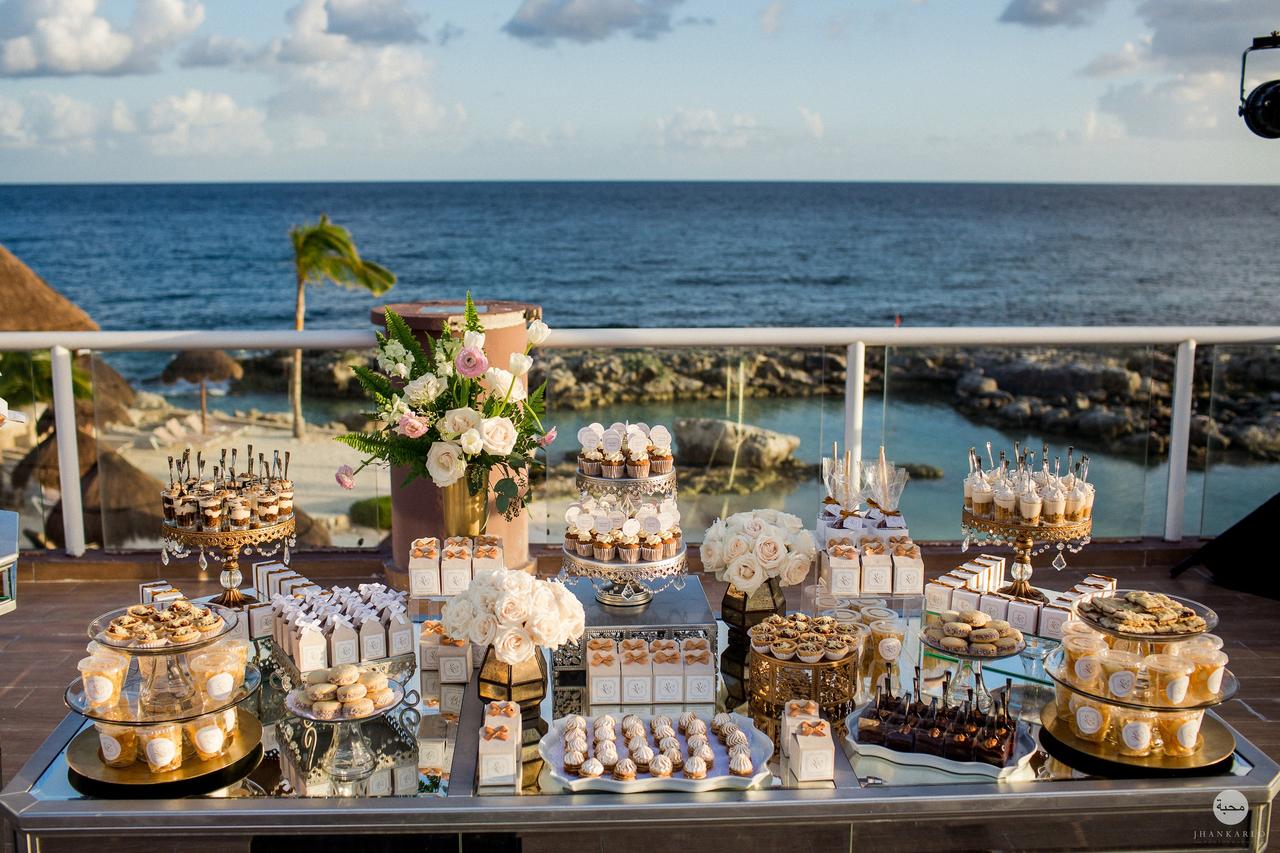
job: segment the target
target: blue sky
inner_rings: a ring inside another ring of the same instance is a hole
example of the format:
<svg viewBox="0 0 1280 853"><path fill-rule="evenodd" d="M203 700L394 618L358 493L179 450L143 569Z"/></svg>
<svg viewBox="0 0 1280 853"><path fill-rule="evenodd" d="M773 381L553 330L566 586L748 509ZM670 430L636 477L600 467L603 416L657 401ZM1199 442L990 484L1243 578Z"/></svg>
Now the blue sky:
<svg viewBox="0 0 1280 853"><path fill-rule="evenodd" d="M1280 5L1270 0L638 0L0 0L0 182L396 179L727 179L1274 182L1280 177L1280 144L1250 136L1235 114L1240 52L1252 37L1280 26ZM1280 77L1280 50L1251 66L1260 80Z"/></svg>

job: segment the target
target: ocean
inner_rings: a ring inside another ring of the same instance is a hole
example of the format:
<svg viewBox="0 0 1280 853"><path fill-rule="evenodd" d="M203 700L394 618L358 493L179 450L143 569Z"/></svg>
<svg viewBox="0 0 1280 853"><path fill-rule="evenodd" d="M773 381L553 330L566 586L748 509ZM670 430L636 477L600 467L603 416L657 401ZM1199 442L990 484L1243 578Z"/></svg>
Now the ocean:
<svg viewBox="0 0 1280 853"><path fill-rule="evenodd" d="M503 298L540 303L552 327L605 326L909 325L1248 324L1280 321L1275 242L1280 196L1269 187L872 183L439 183L0 186L0 241L108 329L283 328L292 325L294 289L288 228L326 213L352 231L363 254L397 272L400 282L383 300L330 286L308 290L309 328L367 327L370 306L385 300ZM919 504L922 534L954 535L953 505L965 448L994 432L943 406L893 397L883 416L868 409L868 442L887 439L899 459L945 466L946 479L909 486L906 501ZM1215 465L1209 478L1193 473L1187 516L1189 532L1200 530L1203 493L1204 533L1218 531L1275 491L1277 465ZM1163 460L1096 456L1121 503L1098 531L1104 535L1157 532L1163 520ZM750 401L747 419L802 435L801 457L812 462L840 431L840 401ZM127 376L152 391L166 354L112 354L110 361ZM708 413L723 404L688 402L659 407L650 420ZM283 407L283 400L228 397L215 400L216 408ZM788 508L810 507L815 498L803 487L784 496ZM190 389L177 389L182 404L191 404ZM566 426L584 416L565 412Z"/></svg>

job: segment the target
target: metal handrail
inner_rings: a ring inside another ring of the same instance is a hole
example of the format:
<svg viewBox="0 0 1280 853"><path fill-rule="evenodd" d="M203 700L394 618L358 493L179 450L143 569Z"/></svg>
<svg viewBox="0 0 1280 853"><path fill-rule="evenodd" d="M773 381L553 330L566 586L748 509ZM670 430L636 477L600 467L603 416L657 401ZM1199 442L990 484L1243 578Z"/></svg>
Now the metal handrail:
<svg viewBox="0 0 1280 853"><path fill-rule="evenodd" d="M1196 345L1280 345L1280 326L1081 326L969 327L726 327L557 329L543 346L562 349L615 348L772 347L847 347L844 444L859 455L862 439L865 350L866 346L1041 346L1176 345L1164 537L1165 541L1180 541L1182 535ZM66 551L77 557L85 551L78 460L71 368L72 350L125 351L165 351L215 349L362 349L376 345L373 329L365 331L337 330L185 330L65 332L0 332L0 351L50 350Z"/></svg>

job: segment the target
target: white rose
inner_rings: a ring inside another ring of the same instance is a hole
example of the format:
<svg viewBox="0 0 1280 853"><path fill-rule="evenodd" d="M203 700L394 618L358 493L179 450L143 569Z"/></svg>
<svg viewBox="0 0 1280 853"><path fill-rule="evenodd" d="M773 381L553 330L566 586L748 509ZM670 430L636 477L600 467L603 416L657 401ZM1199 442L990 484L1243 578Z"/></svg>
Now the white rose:
<svg viewBox="0 0 1280 853"><path fill-rule="evenodd" d="M753 516L743 523L741 528L743 532L753 537L759 536L764 530L766 526L766 522L760 518Z"/></svg>
<svg viewBox="0 0 1280 853"><path fill-rule="evenodd" d="M456 438L470 429L476 428L480 425L482 417L479 412L471 408L463 407L448 410L438 423L438 427L443 437L451 439Z"/></svg>
<svg viewBox="0 0 1280 853"><path fill-rule="evenodd" d="M807 576L812 562L812 556L804 553L792 553L784 563L780 575L782 585L791 586L801 584Z"/></svg>
<svg viewBox="0 0 1280 853"><path fill-rule="evenodd" d="M519 593L505 592L498 597L495 606L495 612L498 619L504 626L513 625L523 625L529 617L529 601L526 595Z"/></svg>
<svg viewBox="0 0 1280 853"><path fill-rule="evenodd" d="M730 561L726 571L725 580L732 584L745 594L749 596L767 580L766 574L758 565L752 556L744 554Z"/></svg>
<svg viewBox="0 0 1280 853"><path fill-rule="evenodd" d="M787 549L782 540L776 535L766 533L758 537L755 542L752 553L761 568L768 572L772 572L779 567L787 556Z"/></svg>
<svg viewBox="0 0 1280 853"><path fill-rule="evenodd" d="M801 518L793 514L777 512L777 519L774 523L779 525L789 532L798 532L804 530L804 523Z"/></svg>
<svg viewBox="0 0 1280 853"><path fill-rule="evenodd" d="M585 631L585 614L581 603L574 599L572 608L561 610L560 616L561 634L557 645L562 645L567 642L575 640L583 635Z"/></svg>
<svg viewBox="0 0 1280 853"><path fill-rule="evenodd" d="M445 384L435 374L424 374L424 375L406 384L403 391L404 399L412 406L420 409L429 406L444 390Z"/></svg>
<svg viewBox="0 0 1280 853"><path fill-rule="evenodd" d="M530 610L531 616L536 617L543 614L550 614L557 617L559 610L558 604L549 583L538 581L532 589L530 599Z"/></svg>
<svg viewBox="0 0 1280 853"><path fill-rule="evenodd" d="M807 530L802 529L789 536L787 542L788 546L791 551L801 553L812 557L817 551L815 540L811 532Z"/></svg>
<svg viewBox="0 0 1280 853"><path fill-rule="evenodd" d="M723 547L719 539L705 539L702 545L700 551L703 567L705 571L718 571L723 565Z"/></svg>
<svg viewBox="0 0 1280 853"><path fill-rule="evenodd" d="M731 562L735 559L747 554L751 552L753 544L753 538L743 533L736 533L728 540L724 550L723 559L727 562Z"/></svg>
<svg viewBox="0 0 1280 853"><path fill-rule="evenodd" d="M501 591L526 595L530 593L535 579L525 572L508 570L501 573L500 582Z"/></svg>
<svg viewBox="0 0 1280 853"><path fill-rule="evenodd" d="M512 375L516 377L520 377L526 375L530 370L534 360L529 356L519 352L511 353L509 361L509 370Z"/></svg>
<svg viewBox="0 0 1280 853"><path fill-rule="evenodd" d="M548 326L540 320L535 320L528 325L527 330L527 339L530 344L536 346L544 342L550 336L550 330Z"/></svg>
<svg viewBox="0 0 1280 853"><path fill-rule="evenodd" d="M474 608L469 598L464 594L456 596L450 601L445 604L442 610L442 624L446 634L454 638L462 638L468 636L470 627L474 617Z"/></svg>
<svg viewBox="0 0 1280 853"><path fill-rule="evenodd" d="M465 331L463 338L463 348L473 347L483 350L485 342L485 335L483 332L469 331Z"/></svg>
<svg viewBox="0 0 1280 853"><path fill-rule="evenodd" d="M706 531L704 535L704 540L713 536L723 541L726 534L726 526L724 521L719 518L717 518Z"/></svg>
<svg viewBox="0 0 1280 853"><path fill-rule="evenodd" d="M526 391L522 382L518 381L509 371L496 367L490 367L479 379L480 384L490 398L501 400L508 399L514 403L526 399Z"/></svg>
<svg viewBox="0 0 1280 853"><path fill-rule="evenodd" d="M515 626L503 627L498 633L493 644L495 654L500 661L509 665L516 665L530 659L536 652L536 647L530 635L523 627Z"/></svg>
<svg viewBox="0 0 1280 853"><path fill-rule="evenodd" d="M463 452L470 457L479 454L483 448L483 441L479 431L473 428L463 433L459 438L459 443Z"/></svg>
<svg viewBox="0 0 1280 853"><path fill-rule="evenodd" d="M498 456L505 456L511 453L517 438L517 431L511 419L504 417L482 419L479 430L485 452Z"/></svg>
<svg viewBox="0 0 1280 853"><path fill-rule="evenodd" d="M439 487L443 488L454 484L465 474L466 462L458 445L450 442L435 442L430 447L427 458L427 469L434 483Z"/></svg>
<svg viewBox="0 0 1280 853"><path fill-rule="evenodd" d="M561 635L562 631L558 614L554 612L537 615L529 626L531 636L537 645L547 647L557 647L563 642Z"/></svg>
<svg viewBox="0 0 1280 853"><path fill-rule="evenodd" d="M482 647L490 646L495 640L499 626L498 621L492 613L481 613L472 621L468 635L470 641L476 645Z"/></svg>

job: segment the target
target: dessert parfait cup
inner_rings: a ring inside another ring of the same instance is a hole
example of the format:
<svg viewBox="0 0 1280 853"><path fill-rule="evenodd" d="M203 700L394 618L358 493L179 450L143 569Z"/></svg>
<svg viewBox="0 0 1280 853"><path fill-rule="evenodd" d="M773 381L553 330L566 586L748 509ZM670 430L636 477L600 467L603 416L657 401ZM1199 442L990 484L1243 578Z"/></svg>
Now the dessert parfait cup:
<svg viewBox="0 0 1280 853"><path fill-rule="evenodd" d="M256 499L255 506L254 528L270 527L278 522L279 515L278 496L272 491L268 489L258 494Z"/></svg>
<svg viewBox="0 0 1280 853"><path fill-rule="evenodd" d="M1068 703L1069 715L1069 726L1073 734L1082 740L1100 744L1106 740L1115 706L1093 700L1078 694L1073 694Z"/></svg>
<svg viewBox="0 0 1280 853"><path fill-rule="evenodd" d="M237 688L237 684L242 684L244 679L244 666L234 654L224 651L208 651L190 658L190 667L192 678L200 694L206 703L215 705L224 703L231 698Z"/></svg>
<svg viewBox="0 0 1280 853"><path fill-rule="evenodd" d="M279 521L283 521L293 517L294 513L293 502L294 504L294 489L291 481L282 481L276 490L277 494L278 516Z"/></svg>
<svg viewBox="0 0 1280 853"><path fill-rule="evenodd" d="M1111 648L1101 652L1102 678L1106 695L1114 699L1131 701L1136 698L1139 690L1138 681L1142 663L1142 657L1132 652Z"/></svg>
<svg viewBox="0 0 1280 853"><path fill-rule="evenodd" d="M232 498L227 501L225 512L227 519L227 529L233 531L242 531L250 529L252 513L248 503L244 499Z"/></svg>
<svg viewBox="0 0 1280 853"><path fill-rule="evenodd" d="M1191 678L1195 665L1183 658L1168 654L1153 654L1147 656L1143 661L1150 685L1150 698L1155 704L1167 707L1177 707L1188 703Z"/></svg>
<svg viewBox="0 0 1280 853"><path fill-rule="evenodd" d="M1191 674L1187 698L1190 703L1205 703L1213 701L1221 693L1223 676L1229 657L1223 652L1207 647L1200 647L1183 651L1179 654L1180 658L1192 664L1194 668Z"/></svg>
<svg viewBox="0 0 1280 853"><path fill-rule="evenodd" d="M121 726L98 722L95 727L99 737L99 757L106 766L114 768L127 767L136 762L138 755L138 742L136 728L129 726Z"/></svg>
<svg viewBox="0 0 1280 853"><path fill-rule="evenodd" d="M175 524L175 505L180 493L176 486L161 489L162 508L165 523L171 526Z"/></svg>
<svg viewBox="0 0 1280 853"><path fill-rule="evenodd" d="M1143 757L1151 754L1156 745L1156 712L1117 707L1114 710L1113 728L1115 736L1117 753L1122 756L1131 757Z"/></svg>
<svg viewBox="0 0 1280 853"><path fill-rule="evenodd" d="M1103 675L1101 655L1108 647L1102 636L1072 635L1064 638L1062 645L1064 652L1064 673L1068 681L1084 690L1096 693L1101 692Z"/></svg>
<svg viewBox="0 0 1280 853"><path fill-rule="evenodd" d="M139 728L137 733L139 754L145 759L151 772L160 773L180 769L183 761L183 735L181 726L175 723L167 723Z"/></svg>
<svg viewBox="0 0 1280 853"><path fill-rule="evenodd" d="M886 685L890 692L896 694L899 687L898 662L905 637L905 630L902 622L895 618L891 619L886 618L872 622L869 626L869 673L872 692L887 679Z"/></svg>
<svg viewBox="0 0 1280 853"><path fill-rule="evenodd" d="M217 713L199 717L184 724L183 728L187 739L193 748L196 757L203 762L225 754L230 741L224 729L219 723Z"/></svg>
<svg viewBox="0 0 1280 853"><path fill-rule="evenodd" d="M199 510L198 504L195 498L188 496L182 496L175 501L174 510L175 516L174 523L177 528L184 530L193 531L197 529Z"/></svg>
<svg viewBox="0 0 1280 853"><path fill-rule="evenodd" d="M1184 757L1194 754L1199 747L1200 741L1199 734L1204 710L1189 710L1185 711L1161 712L1156 715L1163 754L1172 757Z"/></svg>
<svg viewBox="0 0 1280 853"><path fill-rule="evenodd" d="M78 664L85 698L91 708L108 708L120 701L122 688L128 671L130 659L126 656L109 653L100 653L81 659Z"/></svg>

